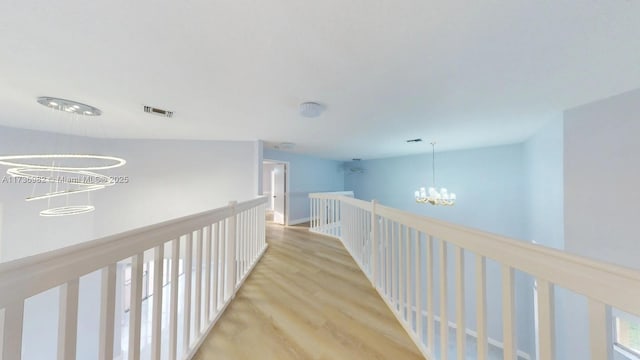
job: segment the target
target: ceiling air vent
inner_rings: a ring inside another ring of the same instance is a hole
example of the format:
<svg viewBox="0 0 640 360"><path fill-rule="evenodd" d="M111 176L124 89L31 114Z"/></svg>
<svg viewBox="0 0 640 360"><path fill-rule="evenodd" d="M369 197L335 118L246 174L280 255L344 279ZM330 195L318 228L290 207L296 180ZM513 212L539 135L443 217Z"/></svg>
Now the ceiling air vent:
<svg viewBox="0 0 640 360"><path fill-rule="evenodd" d="M144 112L164 117L172 117L174 113L171 111L157 108L149 106L144 106Z"/></svg>

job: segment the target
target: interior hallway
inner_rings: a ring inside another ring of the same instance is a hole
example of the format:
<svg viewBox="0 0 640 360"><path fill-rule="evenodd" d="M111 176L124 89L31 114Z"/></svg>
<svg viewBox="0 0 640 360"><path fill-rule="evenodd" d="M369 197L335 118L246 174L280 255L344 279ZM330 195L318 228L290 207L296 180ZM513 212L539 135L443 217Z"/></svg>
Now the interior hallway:
<svg viewBox="0 0 640 360"><path fill-rule="evenodd" d="M419 351L339 241L335 239L309 233L307 227L285 227L269 224L267 231L268 250L195 356L194 360L217 359L393 359L422 359Z"/></svg>

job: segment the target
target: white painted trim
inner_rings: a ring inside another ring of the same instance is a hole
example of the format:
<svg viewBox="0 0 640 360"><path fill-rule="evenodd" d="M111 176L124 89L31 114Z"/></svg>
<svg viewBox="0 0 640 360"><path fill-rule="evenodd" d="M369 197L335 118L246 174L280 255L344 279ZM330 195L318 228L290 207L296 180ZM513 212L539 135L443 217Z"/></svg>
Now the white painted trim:
<svg viewBox="0 0 640 360"><path fill-rule="evenodd" d="M289 221L289 226L293 225L297 225L303 223L311 221L309 217L305 217L307 218L303 218L292 220Z"/></svg>
<svg viewBox="0 0 640 360"><path fill-rule="evenodd" d="M382 299L403 327L406 332L418 347L423 354L428 359L435 359L422 340L417 337L412 329L407 322L402 319L400 314L396 310L395 306L388 301L383 291L376 286L372 284ZM498 348L503 349L503 343L493 338L488 338L487 342L491 345ZM341 237L336 237L322 233L317 233L327 236L333 237L339 239L347 251L354 259L356 258L346 245ZM531 360L531 355L518 349L517 355L526 360ZM477 339L477 332L468 328L465 330L466 334ZM448 328L457 329L457 325L454 322L448 321ZM362 267L358 261L355 261L362 272L366 275L366 270ZM434 319L435 322L440 323L440 317L435 314ZM427 311L422 311L423 317L428 317ZM411 306L412 311L416 311L415 306Z"/></svg>
<svg viewBox="0 0 640 360"><path fill-rule="evenodd" d="M290 162L286 161L270 159L263 159L263 163L266 162L278 164L285 164L285 187L284 191L285 197L285 221L284 225L289 227L290 207L290 198L289 194L290 184L290 175L291 169Z"/></svg>
<svg viewBox="0 0 640 360"><path fill-rule="evenodd" d="M503 350L504 345L501 341L488 337L487 342L492 346ZM526 360L531 360L531 355L521 350L517 350L517 356ZM466 327L465 332L467 335L477 339L477 332L474 330ZM457 330L457 324L451 321L448 321L448 327L452 329ZM434 320L440 324L440 317L435 314ZM423 310L423 316L427 317L427 312ZM414 312L416 307L412 306Z"/></svg>
<svg viewBox="0 0 640 360"><path fill-rule="evenodd" d="M614 342L613 349L622 356L623 356L627 359L632 360L640 360L640 357L639 357L635 354L627 350L619 345L615 343Z"/></svg>
<svg viewBox="0 0 640 360"><path fill-rule="evenodd" d="M41 292L87 274L128 257L132 254L141 253L197 229L230 217L233 210L229 205L221 208L152 225L95 240L40 254L3 263L0 263L0 307L23 300ZM267 203L265 196L235 205L235 211L239 212Z"/></svg>
<svg viewBox="0 0 640 360"><path fill-rule="evenodd" d="M345 196L328 193L318 193L308 195L313 199L336 201L367 212L375 211L374 215L401 226L406 226L425 234L432 238L441 240L481 257L492 259L510 271L516 270L526 273L538 280L543 280L586 297L590 304L591 323L598 326L591 326L592 331L590 343L593 353L602 358L609 356L612 350L610 339L611 318L609 308L616 308L639 317L637 305L640 301L640 271L575 255L562 251L509 238L465 227L380 205L374 207L371 203ZM347 243L350 239L342 239L334 234L341 232L326 231L328 227L324 224L309 230L314 232L340 239L347 250L367 276L367 270L362 267L362 244L352 252ZM411 322L406 322L388 301L385 294L376 288L381 296L410 336L426 357L430 358L428 349L414 334ZM517 343L502 343L494 339L488 339L487 343L530 360L531 355L517 349ZM477 338L478 334L474 331L465 328L465 333ZM348 229L353 226L349 217L344 225ZM442 317L442 322L447 321L449 327L456 326ZM336 222L329 229L333 229L340 224ZM511 274L505 280L512 282ZM514 333L515 329L511 330L507 327L507 331ZM506 299L511 301L511 294Z"/></svg>
<svg viewBox="0 0 640 360"><path fill-rule="evenodd" d="M268 245L265 246L250 268L242 278L237 285L233 295L222 307L218 312L215 317L207 328L202 334L198 340L193 344L189 352L185 355L184 359L189 360L193 358L212 330L215 326L220 317L222 316L226 309L230 304L238 291L248 277L252 272L255 267L260 261L268 248Z"/></svg>

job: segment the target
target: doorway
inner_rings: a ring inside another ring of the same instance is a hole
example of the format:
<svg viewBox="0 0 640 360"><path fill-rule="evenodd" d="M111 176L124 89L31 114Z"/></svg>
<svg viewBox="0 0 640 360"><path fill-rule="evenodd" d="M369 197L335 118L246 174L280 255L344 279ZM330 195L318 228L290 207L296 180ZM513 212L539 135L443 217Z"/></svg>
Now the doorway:
<svg viewBox="0 0 640 360"><path fill-rule="evenodd" d="M288 188L289 180L288 176L289 166L288 162L273 160L263 160L263 192L269 199L267 211L267 219L277 224L284 225L288 225L288 215L289 209Z"/></svg>

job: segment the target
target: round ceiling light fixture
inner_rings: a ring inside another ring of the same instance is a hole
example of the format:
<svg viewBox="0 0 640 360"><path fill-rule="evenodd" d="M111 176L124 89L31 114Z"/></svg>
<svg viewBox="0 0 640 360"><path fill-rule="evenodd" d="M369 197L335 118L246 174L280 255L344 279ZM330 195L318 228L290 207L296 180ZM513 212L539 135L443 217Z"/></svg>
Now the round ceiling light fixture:
<svg viewBox="0 0 640 360"><path fill-rule="evenodd" d="M321 104L314 102L304 102L299 105L299 111L302 116L311 118L316 117L317 117L325 110L325 106Z"/></svg>
<svg viewBox="0 0 640 360"><path fill-rule="evenodd" d="M93 116L97 116L101 115L101 110L90 105L85 104L70 100L58 98L44 96L38 98L37 102L44 106L58 110L76 114L80 115Z"/></svg>

